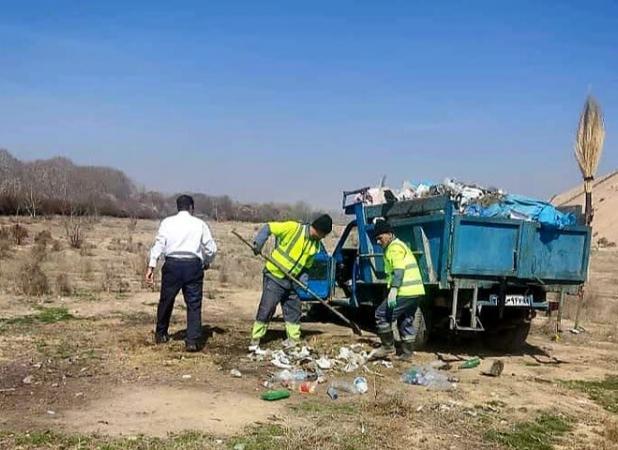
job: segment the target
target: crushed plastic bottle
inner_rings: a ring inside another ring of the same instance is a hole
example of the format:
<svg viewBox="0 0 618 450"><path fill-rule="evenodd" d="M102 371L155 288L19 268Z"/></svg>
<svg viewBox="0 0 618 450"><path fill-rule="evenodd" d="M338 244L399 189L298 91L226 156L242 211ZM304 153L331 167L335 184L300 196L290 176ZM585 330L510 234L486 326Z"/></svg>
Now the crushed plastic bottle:
<svg viewBox="0 0 618 450"><path fill-rule="evenodd" d="M436 370L429 365L424 366L414 366L404 373L401 378L402 381L407 384L425 386L430 389L441 390L448 390L453 388L455 386L449 380L447 375Z"/></svg>
<svg viewBox="0 0 618 450"><path fill-rule="evenodd" d="M479 357L476 357L469 359L462 363L459 367L460 369L464 369L473 368L479 366L481 361Z"/></svg>

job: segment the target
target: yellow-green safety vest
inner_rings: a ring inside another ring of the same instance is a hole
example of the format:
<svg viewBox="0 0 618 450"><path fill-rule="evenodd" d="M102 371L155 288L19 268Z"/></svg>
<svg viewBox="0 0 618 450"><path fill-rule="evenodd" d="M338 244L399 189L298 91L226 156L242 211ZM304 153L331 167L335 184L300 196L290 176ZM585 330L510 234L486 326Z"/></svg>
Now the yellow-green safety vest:
<svg viewBox="0 0 618 450"><path fill-rule="evenodd" d="M292 221L285 222L272 222L268 223L270 231L276 238L276 245L270 256L274 260L288 273L293 276L297 276L305 268L312 267L314 256L320 251L320 241L310 238L309 225L305 225ZM282 279L285 277L284 272L274 264L266 262L266 270L275 277Z"/></svg>
<svg viewBox="0 0 618 450"><path fill-rule="evenodd" d="M415 296L425 295L425 291L422 278L417 261L413 253L405 243L398 239L394 239L387 247L384 253L385 271L387 275L388 288L390 289L393 276L394 270L403 268L404 272L403 281L397 292L398 297Z"/></svg>

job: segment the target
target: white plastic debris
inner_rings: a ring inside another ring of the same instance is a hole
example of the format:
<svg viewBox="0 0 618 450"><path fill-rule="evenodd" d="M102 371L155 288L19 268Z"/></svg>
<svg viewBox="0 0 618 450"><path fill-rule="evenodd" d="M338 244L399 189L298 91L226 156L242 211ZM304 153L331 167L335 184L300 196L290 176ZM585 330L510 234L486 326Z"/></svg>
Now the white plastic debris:
<svg viewBox="0 0 618 450"><path fill-rule="evenodd" d="M28 385L32 384L32 376L28 375L30 376L26 376L22 381L22 383Z"/></svg>
<svg viewBox="0 0 618 450"><path fill-rule="evenodd" d="M328 357L324 356L323 356L319 358L319 359L315 361L317 366L321 369L323 370L327 370L332 368L333 367L333 363Z"/></svg>
<svg viewBox="0 0 618 450"><path fill-rule="evenodd" d="M285 369L291 369L292 367L290 360L286 354L286 353L281 350L272 353L271 364L278 368Z"/></svg>
<svg viewBox="0 0 618 450"><path fill-rule="evenodd" d="M192 376L188 374L184 374L186 375L182 375L182 379L183 379L187 380L192 378Z"/></svg>
<svg viewBox="0 0 618 450"><path fill-rule="evenodd" d="M242 373L237 369L231 369L230 371L230 375L233 377L240 378L242 377Z"/></svg>

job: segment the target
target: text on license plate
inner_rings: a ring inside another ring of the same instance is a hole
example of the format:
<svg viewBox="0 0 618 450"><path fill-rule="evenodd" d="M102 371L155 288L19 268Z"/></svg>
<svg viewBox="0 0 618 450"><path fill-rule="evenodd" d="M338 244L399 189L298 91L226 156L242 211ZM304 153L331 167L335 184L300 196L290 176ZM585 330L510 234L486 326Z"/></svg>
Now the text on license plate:
<svg viewBox="0 0 618 450"><path fill-rule="evenodd" d="M530 306L533 301L533 295L506 295L505 300L505 306ZM490 295L491 302L497 305L498 301L498 296L494 294Z"/></svg>

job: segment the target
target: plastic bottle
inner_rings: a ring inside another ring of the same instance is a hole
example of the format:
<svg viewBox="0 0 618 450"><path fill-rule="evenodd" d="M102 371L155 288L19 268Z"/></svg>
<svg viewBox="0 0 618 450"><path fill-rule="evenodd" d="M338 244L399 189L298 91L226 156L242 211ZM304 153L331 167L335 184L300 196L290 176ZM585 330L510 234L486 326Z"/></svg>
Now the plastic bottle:
<svg viewBox="0 0 618 450"><path fill-rule="evenodd" d="M287 398L291 396L289 391L285 389L280 389L282 390L271 390L264 392L261 396L262 399L268 401L274 401Z"/></svg>
<svg viewBox="0 0 618 450"><path fill-rule="evenodd" d="M476 357L469 359L462 363L459 367L460 369L464 369L473 368L479 366L481 361L479 357Z"/></svg>
<svg viewBox="0 0 618 450"><path fill-rule="evenodd" d="M356 388L357 392L361 394L365 394L368 390L368 386L367 381L364 377L358 377L354 379L354 385Z"/></svg>
<svg viewBox="0 0 618 450"><path fill-rule="evenodd" d="M306 371L302 370L290 370L286 369L279 372L275 375L275 378L280 381L304 381L308 379L310 375Z"/></svg>
<svg viewBox="0 0 618 450"><path fill-rule="evenodd" d="M305 394L310 393L314 393L316 388L316 383L312 382L306 381L299 385L299 392Z"/></svg>
<svg viewBox="0 0 618 450"><path fill-rule="evenodd" d="M331 387L339 391L341 391L353 394L358 394L358 391L355 385L352 383L344 381L338 381L336 380L331 383L330 387Z"/></svg>
<svg viewBox="0 0 618 450"><path fill-rule="evenodd" d="M330 386L327 390L327 395L333 400L337 400L338 398L338 393L337 389L332 386Z"/></svg>

